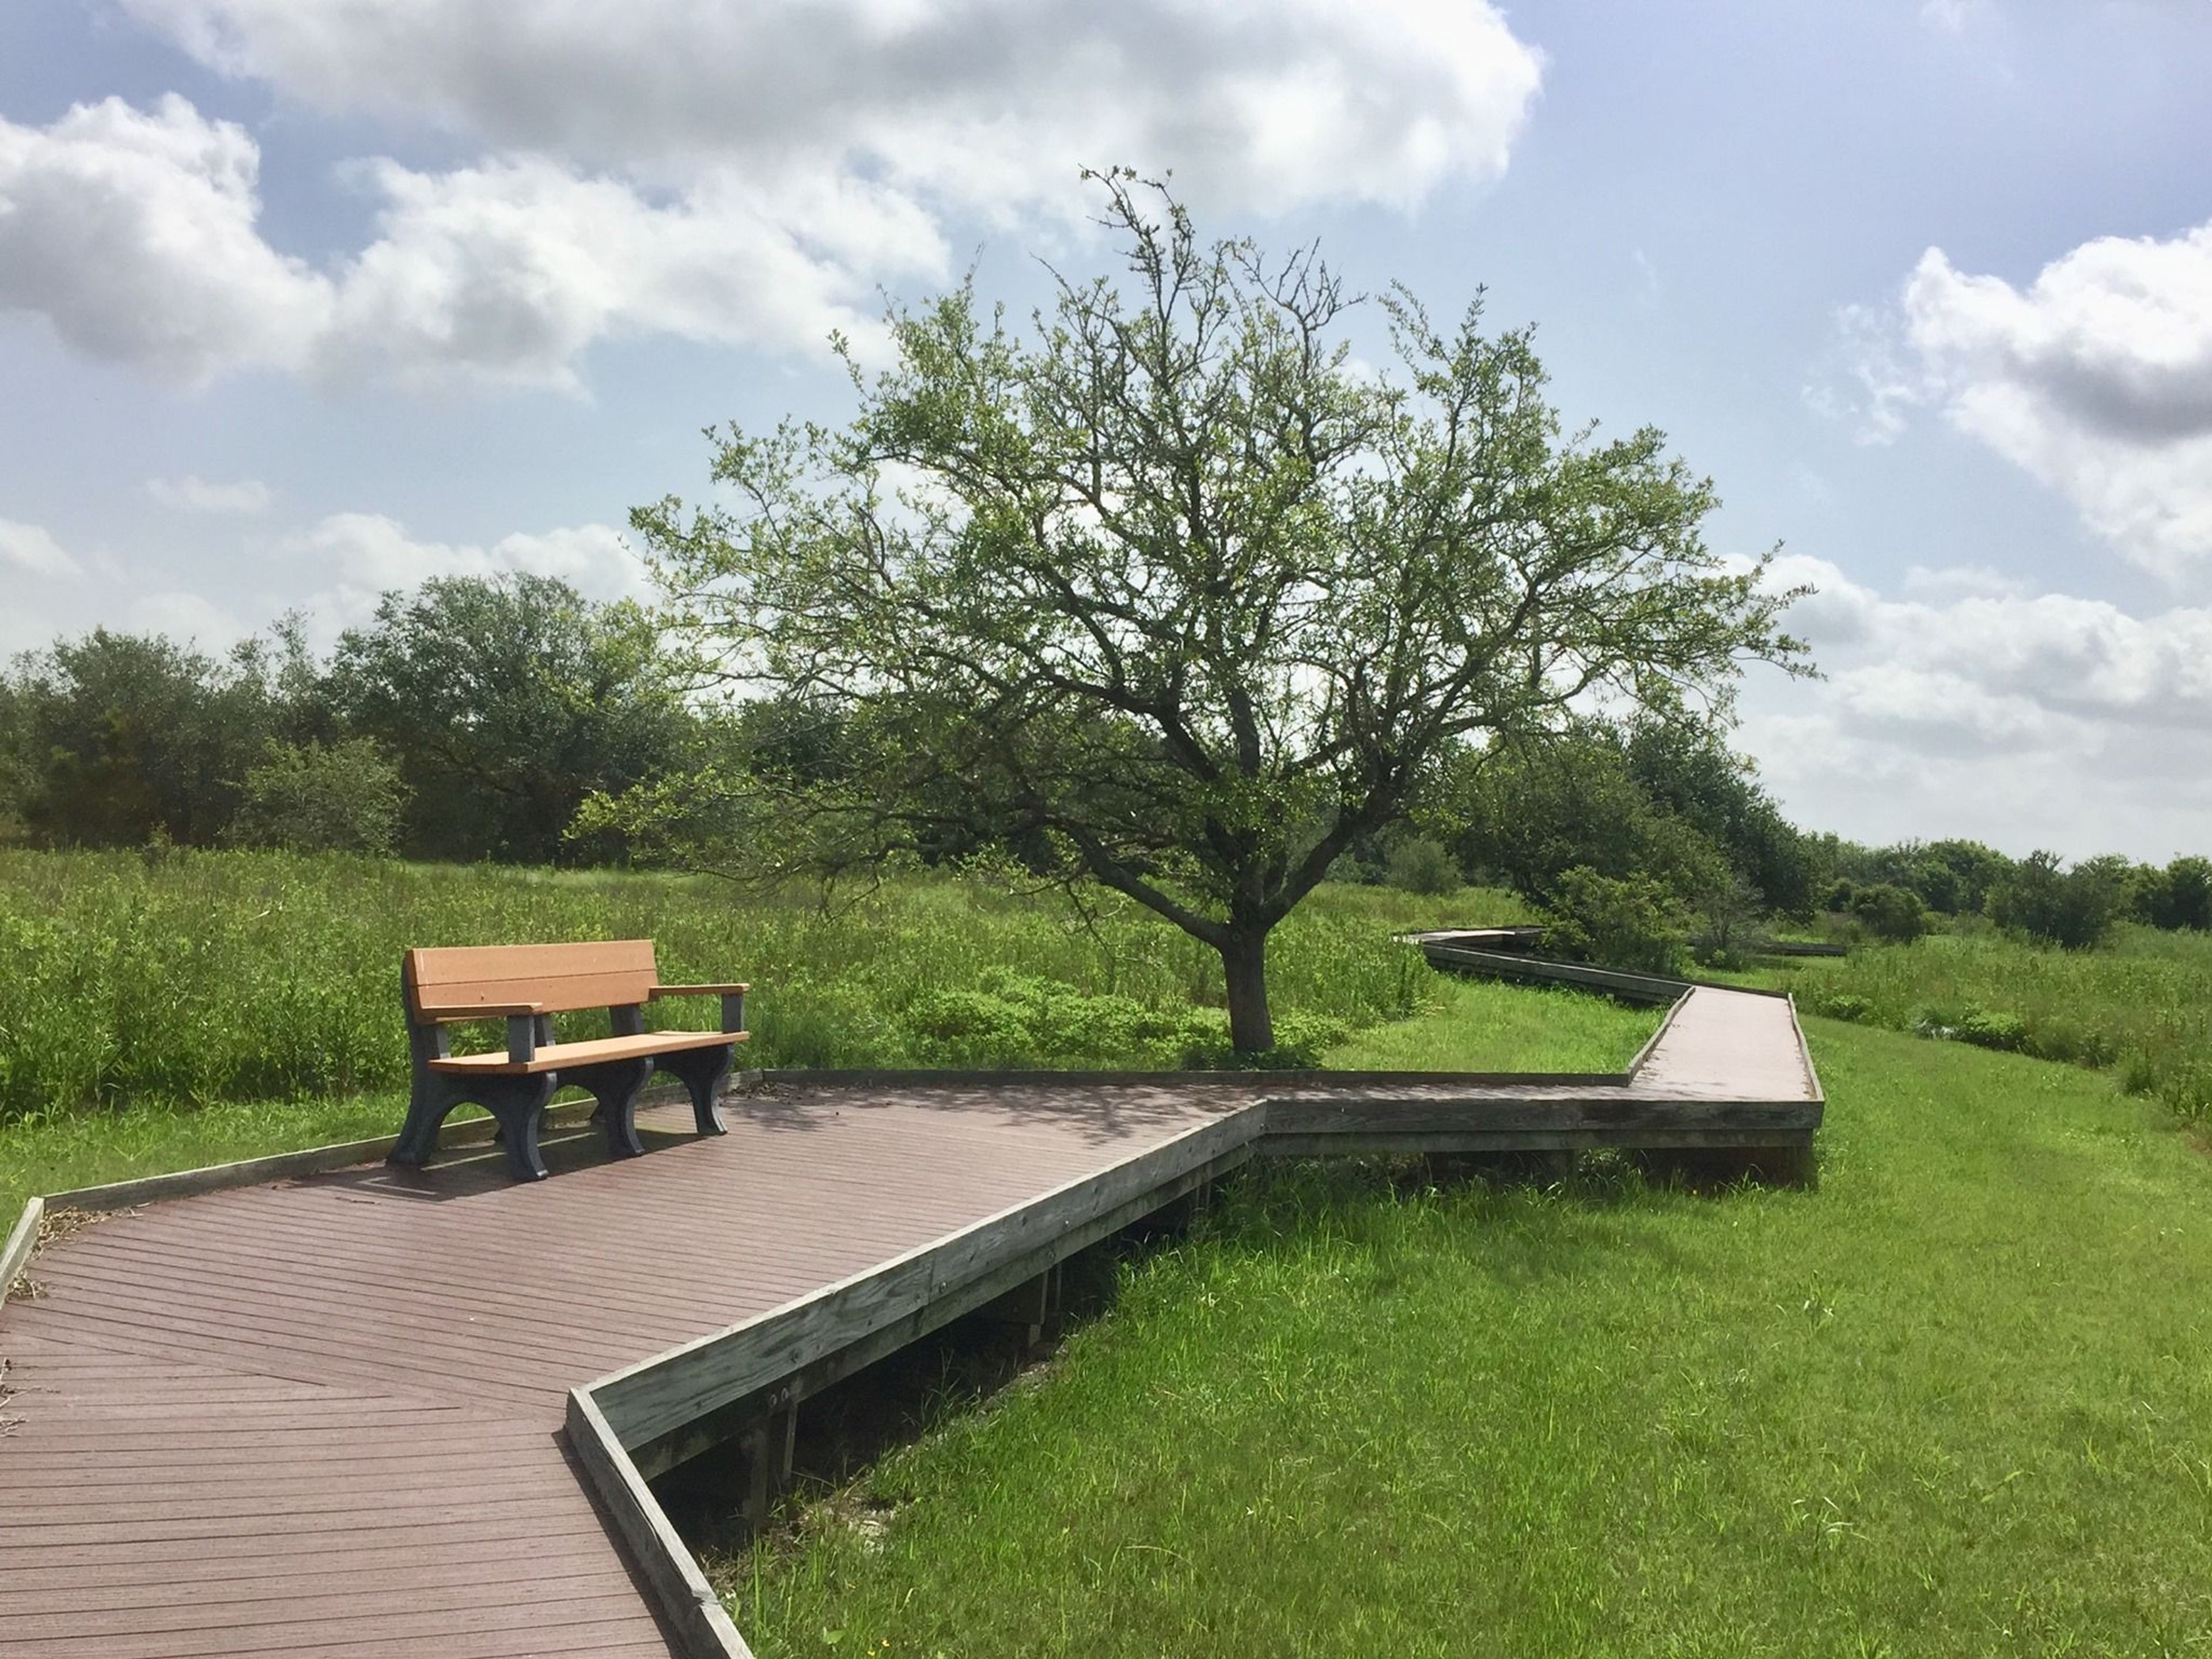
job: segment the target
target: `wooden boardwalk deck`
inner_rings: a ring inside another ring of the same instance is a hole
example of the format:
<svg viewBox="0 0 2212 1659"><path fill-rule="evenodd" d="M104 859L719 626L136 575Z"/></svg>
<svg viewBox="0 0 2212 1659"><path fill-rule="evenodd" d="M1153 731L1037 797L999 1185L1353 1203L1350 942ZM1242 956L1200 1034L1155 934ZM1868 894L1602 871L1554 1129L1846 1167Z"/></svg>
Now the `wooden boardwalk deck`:
<svg viewBox="0 0 2212 1659"><path fill-rule="evenodd" d="M1686 1144L1804 1145L1820 1118L1820 1096L1787 1002L1700 990L1680 1006L1633 1082L1300 1076L784 1084L730 1103L727 1138L693 1139L685 1112L641 1113L647 1157L609 1163L593 1134L552 1141L553 1180L515 1186L489 1152L416 1171L365 1167L167 1200L102 1218L41 1250L0 1323L0 1655L516 1655L701 1653L715 1645L635 1547L636 1517L605 1512L605 1450L575 1442L580 1409L643 1464L693 1417L901 1340L1244 1156L1380 1145Z"/></svg>

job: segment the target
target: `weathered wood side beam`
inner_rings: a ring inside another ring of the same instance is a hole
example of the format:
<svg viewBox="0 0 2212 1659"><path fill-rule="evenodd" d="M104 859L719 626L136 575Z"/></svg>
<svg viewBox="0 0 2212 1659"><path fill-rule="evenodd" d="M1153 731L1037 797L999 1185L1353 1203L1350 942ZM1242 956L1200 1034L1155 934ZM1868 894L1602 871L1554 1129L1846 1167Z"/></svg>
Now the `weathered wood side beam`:
<svg viewBox="0 0 2212 1659"><path fill-rule="evenodd" d="M885 1322L672 1429L629 1444L629 1455L648 1479L741 1433L761 1417L795 1404L1018 1288L1054 1266L1153 1212L1175 1202L1249 1160L1255 1148L1250 1143L1230 1147L1152 1188L1067 1227L1061 1235L1021 1249L925 1304L896 1315L885 1313ZM841 1316L863 1320L866 1310L848 1307ZM854 1291L866 1291L866 1278L847 1283Z"/></svg>
<svg viewBox="0 0 2212 1659"><path fill-rule="evenodd" d="M0 1249L0 1303L3 1304L35 1249L46 1200L35 1195L27 1199L20 1216Z"/></svg>
<svg viewBox="0 0 2212 1659"><path fill-rule="evenodd" d="M773 1388L814 1363L890 1328L908 1328L945 1310L948 1318L996 1297L1066 1252L1109 1231L1108 1219L1224 1154L1247 1150L1262 1129L1263 1115L1247 1110L1205 1123L1101 1174L1084 1177L763 1315L594 1382L588 1391L625 1446L641 1446L748 1395Z"/></svg>
<svg viewBox="0 0 2212 1659"><path fill-rule="evenodd" d="M1786 1139L1791 1132L1812 1132L1821 1122L1822 1103L1803 1099L1768 1103L1624 1094L1611 1097L1581 1097L1381 1101L1278 1100L1267 1104L1263 1154L1278 1154L1285 1138L1457 1134L1473 1138L1553 1136L1562 1145L1660 1145L1740 1144L1765 1136Z"/></svg>
<svg viewBox="0 0 2212 1659"><path fill-rule="evenodd" d="M685 1659L753 1659L753 1656L714 1591L586 1389L571 1389L567 1402L566 1431L571 1446L604 1510L653 1591Z"/></svg>

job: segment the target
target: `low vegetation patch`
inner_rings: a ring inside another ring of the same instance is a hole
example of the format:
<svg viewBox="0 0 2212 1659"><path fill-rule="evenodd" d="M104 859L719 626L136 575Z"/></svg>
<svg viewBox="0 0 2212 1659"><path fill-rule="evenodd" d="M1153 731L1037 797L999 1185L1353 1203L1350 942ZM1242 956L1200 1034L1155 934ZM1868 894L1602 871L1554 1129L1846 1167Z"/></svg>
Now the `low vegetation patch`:
<svg viewBox="0 0 2212 1659"><path fill-rule="evenodd" d="M1291 1166L1249 1179L1188 1243L1128 1268L1118 1309L1072 1338L1048 1374L981 1412L956 1412L791 1531L721 1566L734 1617L762 1654L1971 1655L2192 1652L2212 1631L2212 1336L2194 1289L2212 1269L2212 1169L2101 1077L2023 1059L1816 1020L1810 1032L1832 1097L1819 1191L1745 1190L1705 1199L1648 1186L1620 1163L1590 1164L1565 1188L1411 1189L1382 1165Z"/></svg>
<svg viewBox="0 0 2212 1659"><path fill-rule="evenodd" d="M1845 958L1791 959L1760 971L1761 981L1791 990L1803 1009L1831 1017L2113 1072L2128 1091L2151 1096L2185 1122L2202 1125L2212 1113L2212 934L2120 923L2107 946L2094 950L2067 950L2027 941L1969 921L1960 932L1934 934L1908 945L1862 945Z"/></svg>

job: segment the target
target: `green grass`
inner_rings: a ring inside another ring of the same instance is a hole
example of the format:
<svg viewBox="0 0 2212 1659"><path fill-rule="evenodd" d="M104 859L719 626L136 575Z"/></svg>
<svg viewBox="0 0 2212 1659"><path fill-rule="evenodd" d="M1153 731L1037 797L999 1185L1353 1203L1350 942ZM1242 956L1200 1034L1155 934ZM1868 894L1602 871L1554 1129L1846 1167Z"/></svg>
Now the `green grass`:
<svg viewBox="0 0 2212 1659"><path fill-rule="evenodd" d="M157 1104L130 1112L87 1112L0 1127L0 1214L9 1225L26 1197L289 1151L392 1135L404 1115L404 1091L287 1102L220 1103L197 1109ZM465 1108L455 1119L477 1115Z"/></svg>
<svg viewBox="0 0 2212 1659"><path fill-rule="evenodd" d="M1374 1026L1326 1053L1322 1063L1334 1069L1431 1071L1546 1072L1616 1072L1624 1070L1657 1028L1662 1010L1626 1006L1572 990L1515 987L1492 981L1439 977L1435 981L1427 1016Z"/></svg>
<svg viewBox="0 0 2212 1659"><path fill-rule="evenodd" d="M1759 971L1759 981L1792 991L1807 1011L2113 1071L2125 1090L2154 1097L2185 1122L2201 1122L2212 1115L2212 933L2166 932L2124 923L2108 948L2079 952L2028 945L1979 925L1962 933L1934 935L1907 945L1862 945L1844 959L1791 959Z"/></svg>
<svg viewBox="0 0 2212 1659"><path fill-rule="evenodd" d="M1693 1197L1595 1173L1576 1189L1400 1192L1372 1165L1297 1166L1250 1183L1190 1242L1128 1271L1117 1309L1072 1338L1055 1364L981 1411L955 1413L732 1578L733 1614L762 1654L1896 1656L2195 1653L2212 1638L2212 1172L2203 1158L2102 1076L2022 1058L1814 1019L1809 1032L1831 1097L1820 1188Z"/></svg>
<svg viewBox="0 0 2212 1659"><path fill-rule="evenodd" d="M0 1209L10 1218L24 1195L388 1133L398 1123L407 1074L398 962L408 945L651 936L670 980L751 980L750 1061L763 1066L1167 1066L1219 1060L1227 1048L1218 957L1111 895L1094 901L1087 921L1050 896L1012 894L980 878L910 876L827 908L812 897L744 898L714 881L663 875L441 866L255 853L44 854L0 851ZM1270 946L1271 988L1284 1038L1318 1051L1425 1006L1436 977L1390 934L1410 927L1519 921L1527 912L1510 895L1475 890L1431 899L1376 889L1323 887L1279 931ZM653 1018L708 1019L711 1008L664 1003ZM587 1015L569 1022L568 1035L589 1035Z"/></svg>

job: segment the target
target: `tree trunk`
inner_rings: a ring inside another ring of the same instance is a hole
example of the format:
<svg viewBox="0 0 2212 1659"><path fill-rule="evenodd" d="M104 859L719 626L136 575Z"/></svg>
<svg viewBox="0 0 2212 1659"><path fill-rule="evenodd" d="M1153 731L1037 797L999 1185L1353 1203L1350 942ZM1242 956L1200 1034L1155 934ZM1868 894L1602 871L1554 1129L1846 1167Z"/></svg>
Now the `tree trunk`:
<svg viewBox="0 0 2212 1659"><path fill-rule="evenodd" d="M1265 978L1266 930L1232 932L1220 947L1224 963L1232 1047L1239 1053L1250 1054L1268 1050L1275 1045Z"/></svg>

